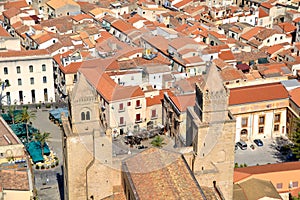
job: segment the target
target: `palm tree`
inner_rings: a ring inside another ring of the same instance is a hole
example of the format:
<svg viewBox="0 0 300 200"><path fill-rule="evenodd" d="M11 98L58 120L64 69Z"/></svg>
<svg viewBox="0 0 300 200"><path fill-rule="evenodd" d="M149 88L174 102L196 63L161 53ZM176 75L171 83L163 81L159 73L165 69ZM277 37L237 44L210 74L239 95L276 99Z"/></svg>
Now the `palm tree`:
<svg viewBox="0 0 300 200"><path fill-rule="evenodd" d="M158 135L151 141L151 144L155 147L161 148L163 144L166 144L162 141L164 141L164 138L163 138Z"/></svg>
<svg viewBox="0 0 300 200"><path fill-rule="evenodd" d="M44 155L44 146L46 142L47 142L50 137L51 139L50 134L49 132L44 132L42 133L35 133L34 136L35 141L40 142L40 146L42 150L42 155Z"/></svg>
<svg viewBox="0 0 300 200"><path fill-rule="evenodd" d="M8 108L8 113L12 120L13 125L14 123L14 119L15 115L14 117L15 106L14 105L10 105Z"/></svg>
<svg viewBox="0 0 300 200"><path fill-rule="evenodd" d="M30 122L31 124L32 120L36 119L36 113L32 111L27 111L29 110L25 107L24 107L21 112L16 115L16 120L14 121L18 123L21 122L25 123L26 127L26 130L27 142L29 142L29 133L28 126Z"/></svg>

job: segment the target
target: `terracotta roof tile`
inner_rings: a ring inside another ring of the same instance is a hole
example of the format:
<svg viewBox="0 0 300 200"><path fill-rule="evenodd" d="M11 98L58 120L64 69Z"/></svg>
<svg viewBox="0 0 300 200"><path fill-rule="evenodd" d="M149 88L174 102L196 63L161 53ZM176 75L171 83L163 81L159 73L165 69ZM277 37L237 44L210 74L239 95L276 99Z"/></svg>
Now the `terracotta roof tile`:
<svg viewBox="0 0 300 200"><path fill-rule="evenodd" d="M189 44L193 44L197 45L198 43L194 40L192 38L186 37L178 37L180 38L176 38L170 41L169 45L176 49L178 49L184 47L184 46Z"/></svg>
<svg viewBox="0 0 300 200"><path fill-rule="evenodd" d="M26 1L27 0L20 0L18 1L7 1L7 2L4 6L5 10L7 10L11 8L15 8L17 9L29 7L29 6Z"/></svg>
<svg viewBox="0 0 300 200"><path fill-rule="evenodd" d="M174 94L168 89L164 89L159 91L159 95L158 95L151 97L146 97L146 105L147 107L155 105L159 105L162 104L162 100L164 99L164 93L167 92L169 96Z"/></svg>
<svg viewBox="0 0 300 200"><path fill-rule="evenodd" d="M0 37L12 37L1 25L0 27Z"/></svg>
<svg viewBox="0 0 300 200"><path fill-rule="evenodd" d="M19 9L15 7L11 7L13 8L9 8L9 9L4 11L3 14L3 16L7 17L9 19L16 16L21 13L20 9Z"/></svg>
<svg viewBox="0 0 300 200"><path fill-rule="evenodd" d="M260 7L259 10L259 18L262 18L270 16L269 15L265 10Z"/></svg>
<svg viewBox="0 0 300 200"><path fill-rule="evenodd" d="M67 5L71 5L80 7L79 4L78 5L75 1L71 0L51 0L46 3L46 4L53 8L53 9L57 9Z"/></svg>
<svg viewBox="0 0 300 200"><path fill-rule="evenodd" d="M122 20L118 20L114 22L110 25L113 27L119 30L124 33L126 33L133 30L135 30L137 29L130 24Z"/></svg>
<svg viewBox="0 0 300 200"><path fill-rule="evenodd" d="M184 199L197 200L205 199L203 192L183 157L179 154L173 152L155 148L150 148L124 161L122 167L126 174L132 180L132 186L140 199L152 199L161 200L165 199L172 200Z"/></svg>
<svg viewBox="0 0 300 200"><path fill-rule="evenodd" d="M273 83L271 84L259 85L244 87L239 88L235 88L230 90L229 105L236 105L240 104L253 103L257 102L275 100L284 99L288 98L288 93L287 91L281 83Z"/></svg>
<svg viewBox="0 0 300 200"><path fill-rule="evenodd" d="M275 53L283 49L284 46L281 44L276 44L278 45L274 45L267 48L267 53L271 55L274 53Z"/></svg>
<svg viewBox="0 0 300 200"><path fill-rule="evenodd" d="M253 28L241 35L241 38L248 41L249 40L257 34L262 30L265 28L262 27L255 27Z"/></svg>
<svg viewBox="0 0 300 200"><path fill-rule="evenodd" d="M192 106L196 105L195 104L195 94L189 94L185 95L171 96L170 97L170 98L172 101L181 112L185 112L187 108L187 107Z"/></svg>
<svg viewBox="0 0 300 200"><path fill-rule="evenodd" d="M142 90L139 86L121 86L116 83L111 79L109 75L105 73L106 68L116 61L115 58L111 58L113 59L106 59L101 61L101 59L90 60L83 62L82 66L81 66L79 71L84 74L84 75L89 82L94 85L94 86L99 93L103 96L106 101L111 101L123 99L127 99L137 97L142 97L144 96L144 92ZM100 66L99 61L102 62Z"/></svg>
<svg viewBox="0 0 300 200"><path fill-rule="evenodd" d="M47 55L51 56L50 55L47 50L43 49L39 50L30 50L24 51L26 50L20 51L12 51L0 52L0 57L4 58L7 57L17 57L32 56L43 55Z"/></svg>
<svg viewBox="0 0 300 200"><path fill-rule="evenodd" d="M83 62L73 62L68 65L64 67L65 66L62 66L60 67L61 71L65 74L74 74L78 72L78 70L80 67L82 63Z"/></svg>
<svg viewBox="0 0 300 200"><path fill-rule="evenodd" d="M78 22L85 19L93 19L90 15L84 14L79 14L72 17L73 20Z"/></svg>
<svg viewBox="0 0 300 200"><path fill-rule="evenodd" d="M232 50L228 50L226 51L220 51L218 55L219 58L225 61L230 60L235 60L235 58L232 52L230 51Z"/></svg>
<svg viewBox="0 0 300 200"><path fill-rule="evenodd" d="M296 31L297 27L290 22L285 22L283 23L279 23L278 26L282 28L285 33L290 33Z"/></svg>
<svg viewBox="0 0 300 200"><path fill-rule="evenodd" d="M173 7L178 8L176 9L181 9L187 5L188 4L193 2L193 0L183 0L173 5Z"/></svg>
<svg viewBox="0 0 300 200"><path fill-rule="evenodd" d="M253 166L241 168L236 168L234 169L234 173L239 172L239 173L248 174L262 174L276 172L280 172L298 170L299 172L300 168L300 162L282 162L284 163L267 164L265 165Z"/></svg>
<svg viewBox="0 0 300 200"><path fill-rule="evenodd" d="M291 100L299 107L300 107L300 88L296 88L290 91L289 92Z"/></svg>
<svg viewBox="0 0 300 200"><path fill-rule="evenodd" d="M220 76L222 77L223 81L231 81L235 80L246 79L246 78L243 73L243 72L232 67L228 67L224 69L221 70L223 71L220 71Z"/></svg>
<svg viewBox="0 0 300 200"><path fill-rule="evenodd" d="M24 190L29 191L29 183L27 171L6 170L5 170L0 170L0 184L3 189L10 190Z"/></svg>

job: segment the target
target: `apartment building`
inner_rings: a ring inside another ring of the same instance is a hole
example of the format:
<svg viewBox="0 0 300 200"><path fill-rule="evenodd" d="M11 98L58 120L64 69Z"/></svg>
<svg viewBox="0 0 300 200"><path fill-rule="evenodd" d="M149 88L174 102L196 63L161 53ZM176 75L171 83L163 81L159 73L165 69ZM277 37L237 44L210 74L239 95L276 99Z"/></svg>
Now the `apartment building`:
<svg viewBox="0 0 300 200"><path fill-rule="evenodd" d="M229 108L232 113L236 119L236 141L243 140L245 141L260 138L273 138L277 137L286 136L287 130L286 124L287 114L289 103L289 96L287 91L281 83L271 83L269 84L257 85L238 88L230 89Z"/></svg>
<svg viewBox="0 0 300 200"><path fill-rule="evenodd" d="M23 104L42 103L51 102L55 101L54 88L53 69L52 62L52 58L46 50L32 50L28 51L9 51L0 53L0 74L1 80L6 82L3 92L6 96L2 103L5 105L10 105L14 104L18 105Z"/></svg>

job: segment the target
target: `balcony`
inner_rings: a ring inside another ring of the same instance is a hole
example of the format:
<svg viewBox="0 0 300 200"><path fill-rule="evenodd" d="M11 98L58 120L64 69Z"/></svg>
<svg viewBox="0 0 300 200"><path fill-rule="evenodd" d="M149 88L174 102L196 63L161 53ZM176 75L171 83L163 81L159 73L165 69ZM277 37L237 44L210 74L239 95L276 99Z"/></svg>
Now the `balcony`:
<svg viewBox="0 0 300 200"><path fill-rule="evenodd" d="M135 123L141 123L142 121L142 119L135 119Z"/></svg>
<svg viewBox="0 0 300 200"><path fill-rule="evenodd" d="M156 115L151 116L151 120L157 119L158 117L157 113Z"/></svg>
<svg viewBox="0 0 300 200"><path fill-rule="evenodd" d="M121 127L126 126L126 122L120 123L119 121L118 126Z"/></svg>
<svg viewBox="0 0 300 200"><path fill-rule="evenodd" d="M142 106L140 103L140 105L137 105L136 104L135 109L139 109L143 107Z"/></svg>
<svg viewBox="0 0 300 200"><path fill-rule="evenodd" d="M125 112L125 108L120 109L120 107L118 111L119 113L124 112Z"/></svg>

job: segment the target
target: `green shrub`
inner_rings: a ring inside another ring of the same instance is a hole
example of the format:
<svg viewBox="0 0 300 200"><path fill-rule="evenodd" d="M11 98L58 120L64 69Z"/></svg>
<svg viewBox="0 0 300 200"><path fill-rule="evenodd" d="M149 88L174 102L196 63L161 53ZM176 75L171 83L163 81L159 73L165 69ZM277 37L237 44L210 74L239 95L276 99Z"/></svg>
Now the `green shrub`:
<svg viewBox="0 0 300 200"><path fill-rule="evenodd" d="M238 168L239 167L238 163L235 163L235 164L234 168Z"/></svg>
<svg viewBox="0 0 300 200"><path fill-rule="evenodd" d="M57 167L59 163L59 162L57 159L56 164Z"/></svg>
<svg viewBox="0 0 300 200"><path fill-rule="evenodd" d="M45 166L43 165L42 164L41 169L45 169Z"/></svg>
<svg viewBox="0 0 300 200"><path fill-rule="evenodd" d="M46 104L46 108L51 108L51 104Z"/></svg>

